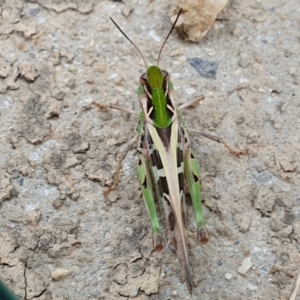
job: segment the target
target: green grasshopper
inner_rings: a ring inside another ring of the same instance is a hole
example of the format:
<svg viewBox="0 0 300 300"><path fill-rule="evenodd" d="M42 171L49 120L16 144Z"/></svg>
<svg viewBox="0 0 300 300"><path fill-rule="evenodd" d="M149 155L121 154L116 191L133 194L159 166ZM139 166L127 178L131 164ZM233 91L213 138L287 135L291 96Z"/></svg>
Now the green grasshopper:
<svg viewBox="0 0 300 300"><path fill-rule="evenodd" d="M95 104L101 108L116 109L127 113L138 114L138 125L137 125L139 158L138 163L138 175L144 200L150 217L153 236L154 249L160 252L164 247L164 240L156 209L156 200L163 204L169 245L176 251L178 258L184 270L186 281L191 295L193 284L189 260L185 223L186 216L185 211L185 200L184 185L186 180L192 200L197 226L197 240L202 244L206 244L210 238L206 229L201 200L201 190L199 170L198 164L190 149L190 143L185 129L180 110L199 103L203 96L185 103L177 108L173 98L173 86L168 72L159 68L159 61L162 50L167 40L175 26L182 10L180 10L175 21L160 50L158 58L157 65L148 67L142 53L120 28L111 17L111 20L132 45L137 49L144 61L147 71L141 75L138 90L138 97L141 107L140 113L120 106ZM137 138L134 138L120 156L118 166L113 185L103 193L107 195L118 186L122 162L129 151L135 145ZM241 154L241 152L233 150L220 138L198 131L192 131L225 145L232 153Z"/></svg>

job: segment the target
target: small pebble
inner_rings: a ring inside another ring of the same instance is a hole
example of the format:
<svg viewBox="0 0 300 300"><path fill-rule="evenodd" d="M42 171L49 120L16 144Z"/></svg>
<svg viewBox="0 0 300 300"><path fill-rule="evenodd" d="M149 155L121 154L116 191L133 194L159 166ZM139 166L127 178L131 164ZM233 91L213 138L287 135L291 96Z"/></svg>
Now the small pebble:
<svg viewBox="0 0 300 300"><path fill-rule="evenodd" d="M74 78L69 78L65 84L67 84L65 85L72 89L74 89L76 86L76 82Z"/></svg>
<svg viewBox="0 0 300 300"><path fill-rule="evenodd" d="M71 195L71 199L75 201L78 200L78 199L80 195L78 192L76 192Z"/></svg>
<svg viewBox="0 0 300 300"><path fill-rule="evenodd" d="M52 202L52 206L56 209L58 209L63 203L64 202L60 199L57 199Z"/></svg>
<svg viewBox="0 0 300 300"><path fill-rule="evenodd" d="M183 55L181 55L177 57L177 60L181 62L184 62L188 59Z"/></svg>
<svg viewBox="0 0 300 300"><path fill-rule="evenodd" d="M77 67L74 65L70 65L69 70L70 72L75 73L77 71Z"/></svg>
<svg viewBox="0 0 300 300"><path fill-rule="evenodd" d="M227 280L231 280L233 276L232 274L228 273L227 274L226 272L225 277Z"/></svg>
<svg viewBox="0 0 300 300"><path fill-rule="evenodd" d="M234 75L237 76L241 74L241 69L237 69L234 71Z"/></svg>
<svg viewBox="0 0 300 300"><path fill-rule="evenodd" d="M174 49L176 50L172 50L170 53L171 58L172 57L179 56L183 55L183 54L182 50L178 49Z"/></svg>
<svg viewBox="0 0 300 300"><path fill-rule="evenodd" d="M106 67L107 66L101 65L97 68L97 72L102 74L106 72Z"/></svg>
<svg viewBox="0 0 300 300"><path fill-rule="evenodd" d="M246 257L242 262L240 266L238 268L238 273L242 274L243 275L244 275L250 270L253 265L252 260L251 262L251 257Z"/></svg>
<svg viewBox="0 0 300 300"><path fill-rule="evenodd" d="M58 66L60 63L60 54L58 53L52 53L50 59L49 57L49 62L51 62L53 66Z"/></svg>
<svg viewBox="0 0 300 300"><path fill-rule="evenodd" d="M257 63L262 63L263 61L261 54L257 53L255 53L254 58Z"/></svg>
<svg viewBox="0 0 300 300"><path fill-rule="evenodd" d="M281 106L280 111L281 112L287 111L286 110L289 106L290 103L287 101L286 103Z"/></svg>
<svg viewBox="0 0 300 300"><path fill-rule="evenodd" d="M237 116L235 120L236 124L242 124L244 121L244 117L242 116L238 116L238 118Z"/></svg>
<svg viewBox="0 0 300 300"><path fill-rule="evenodd" d="M232 32L232 35L235 36L240 36L241 32L241 30L237 27L235 27Z"/></svg>
<svg viewBox="0 0 300 300"><path fill-rule="evenodd" d="M60 54L61 56L66 58L67 62L70 63L72 62L74 58L74 54L66 50L68 49L64 48L60 51Z"/></svg>
<svg viewBox="0 0 300 300"><path fill-rule="evenodd" d="M274 128L278 130L282 128L281 124L279 123L275 123L274 126Z"/></svg>
<svg viewBox="0 0 300 300"><path fill-rule="evenodd" d="M96 60L97 62L97 59L95 58L85 58L84 61L84 65L87 66L92 66L93 65Z"/></svg>
<svg viewBox="0 0 300 300"><path fill-rule="evenodd" d="M290 67L288 70L289 75L293 76L293 74L294 76L296 72L296 68L294 67Z"/></svg>
<svg viewBox="0 0 300 300"><path fill-rule="evenodd" d="M54 98L58 100L62 100L64 96L64 94L56 85L51 92L51 96Z"/></svg>
<svg viewBox="0 0 300 300"><path fill-rule="evenodd" d="M94 84L95 83L93 79L89 77L86 79L86 83L90 84Z"/></svg>
<svg viewBox="0 0 300 300"><path fill-rule="evenodd" d="M286 19L286 14L281 14L280 17L283 21L284 20Z"/></svg>
<svg viewBox="0 0 300 300"><path fill-rule="evenodd" d="M125 6L122 10L123 17L124 15L127 19L133 11L134 9L131 7Z"/></svg>
<svg viewBox="0 0 300 300"><path fill-rule="evenodd" d="M84 53L88 53L92 51L92 48L88 46L84 48L83 51Z"/></svg>
<svg viewBox="0 0 300 300"><path fill-rule="evenodd" d="M128 297L133 298L137 296L139 291L139 287L136 287L132 289L130 293L130 296Z"/></svg>
<svg viewBox="0 0 300 300"><path fill-rule="evenodd" d="M121 85L121 84L123 80L123 78L119 76L118 76L113 79L113 80L116 85Z"/></svg>
<svg viewBox="0 0 300 300"><path fill-rule="evenodd" d="M161 37L159 36L155 30L151 30L148 32L148 36L151 37L154 41L159 42L161 41Z"/></svg>
<svg viewBox="0 0 300 300"><path fill-rule="evenodd" d="M73 273L71 272L73 271L63 268L56 268L58 269L54 269L51 274L51 278L56 281L58 281L62 279L63 279Z"/></svg>
<svg viewBox="0 0 300 300"><path fill-rule="evenodd" d="M250 64L250 60L245 57L241 57L238 62L238 65L243 68L247 68Z"/></svg>

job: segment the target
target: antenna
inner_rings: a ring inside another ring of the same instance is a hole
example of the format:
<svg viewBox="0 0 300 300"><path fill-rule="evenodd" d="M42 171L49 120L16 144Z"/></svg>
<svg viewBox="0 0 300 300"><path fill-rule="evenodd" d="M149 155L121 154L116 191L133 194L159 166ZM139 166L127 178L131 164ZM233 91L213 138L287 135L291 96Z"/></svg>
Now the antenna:
<svg viewBox="0 0 300 300"><path fill-rule="evenodd" d="M146 69L147 71L148 67L144 57L142 53L139 49L134 43L122 30L112 18L110 16L110 19L119 30L124 36L135 48L139 53L141 56L144 62ZM176 19L175 24L177 20L178 19Z"/></svg>
<svg viewBox="0 0 300 300"><path fill-rule="evenodd" d="M177 22L182 11L182 7L179 11L179 12L174 23L173 24L171 29L169 33L165 39L160 49L157 62L157 66L159 66L159 62L162 51L165 44L173 30Z"/></svg>

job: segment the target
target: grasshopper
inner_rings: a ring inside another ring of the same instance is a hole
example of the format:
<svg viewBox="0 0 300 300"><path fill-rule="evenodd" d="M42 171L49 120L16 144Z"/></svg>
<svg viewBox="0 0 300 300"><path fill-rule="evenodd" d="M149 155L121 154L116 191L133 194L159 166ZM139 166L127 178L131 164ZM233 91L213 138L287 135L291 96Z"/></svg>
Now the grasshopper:
<svg viewBox="0 0 300 300"><path fill-rule="evenodd" d="M209 237L205 224L201 199L201 188L198 164L190 149L190 143L185 129L180 110L199 103L203 96L185 103L177 108L173 96L173 86L168 72L158 67L162 50L176 24L181 12L181 9L169 33L161 46L156 65L148 67L140 50L127 36L111 17L110 19L130 43L135 47L142 57L147 70L140 78L140 83L138 89L138 98L142 109L139 113L130 109L114 105L103 105L95 103L100 108L116 109L124 112L138 115L138 122L137 129L138 137L133 139L120 156L118 166L113 185L103 193L107 195L118 186L121 167L126 154L130 151L138 140L138 150L139 154L138 167L138 176L141 186L141 191L150 217L153 236L154 249L160 252L164 247L164 239L156 208L156 199L163 205L167 229L168 243L176 252L183 269L190 294L192 294L193 283L190 266L185 225L186 214L185 209L185 199L184 186L186 181L191 196L197 225L197 239L200 244L207 244ZM192 131L221 143L234 154L241 154L241 151L236 151L232 149L220 138L198 131Z"/></svg>

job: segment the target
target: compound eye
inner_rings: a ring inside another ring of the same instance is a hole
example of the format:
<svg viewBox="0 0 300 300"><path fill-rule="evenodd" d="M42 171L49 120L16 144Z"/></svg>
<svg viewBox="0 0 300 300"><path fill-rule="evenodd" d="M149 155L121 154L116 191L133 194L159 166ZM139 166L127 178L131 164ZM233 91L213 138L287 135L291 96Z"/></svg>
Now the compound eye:
<svg viewBox="0 0 300 300"><path fill-rule="evenodd" d="M166 81L170 81L170 75L167 71L163 70L162 69L162 74L164 77Z"/></svg>
<svg viewBox="0 0 300 300"><path fill-rule="evenodd" d="M144 75L143 73L140 77L140 85L142 85L142 86L146 84L148 76L145 72Z"/></svg>

